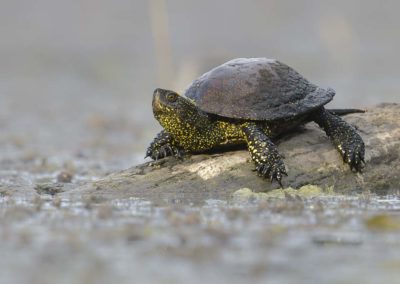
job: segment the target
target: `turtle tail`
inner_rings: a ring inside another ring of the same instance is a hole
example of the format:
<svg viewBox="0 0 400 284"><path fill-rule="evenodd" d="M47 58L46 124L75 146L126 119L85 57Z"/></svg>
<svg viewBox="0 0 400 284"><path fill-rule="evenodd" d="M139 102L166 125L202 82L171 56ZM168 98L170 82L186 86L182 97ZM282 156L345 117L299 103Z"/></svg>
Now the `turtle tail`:
<svg viewBox="0 0 400 284"><path fill-rule="evenodd" d="M327 109L330 113L341 116L354 113L365 113L366 111L367 110L359 109Z"/></svg>

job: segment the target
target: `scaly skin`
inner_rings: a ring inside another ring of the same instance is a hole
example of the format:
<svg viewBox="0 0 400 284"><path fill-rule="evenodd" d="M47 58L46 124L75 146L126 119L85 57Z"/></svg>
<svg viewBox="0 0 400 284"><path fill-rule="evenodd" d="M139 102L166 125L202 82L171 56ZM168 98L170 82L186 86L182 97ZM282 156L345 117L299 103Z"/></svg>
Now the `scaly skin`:
<svg viewBox="0 0 400 284"><path fill-rule="evenodd" d="M145 158L150 156L154 160L162 159L168 156L174 156L178 158L182 158L184 154L184 150L175 142L171 134L163 130L155 137L153 141L147 149Z"/></svg>
<svg viewBox="0 0 400 284"><path fill-rule="evenodd" d="M356 129L347 123L338 116L326 111L323 107L315 112L313 117L315 122L323 129L336 147L341 155L343 159L343 161L349 164L351 170L355 169L356 172L361 172L364 166L365 162L364 160L365 150L364 142L360 136L356 131Z"/></svg>
<svg viewBox="0 0 400 284"><path fill-rule="evenodd" d="M207 114L199 110L191 101L180 96L175 93L176 101L170 103L165 96L173 93L169 92L160 92L153 100L153 110L156 118L164 128L166 132L170 134L174 141L175 145L180 147L188 152L203 152L220 145L227 145L244 142L242 131L238 125L223 121L213 119Z"/></svg>
<svg viewBox="0 0 400 284"><path fill-rule="evenodd" d="M284 163L283 164L282 158L278 151L276 147L270 139L265 133L266 131L265 127L261 127L255 123L246 123L242 125L243 129L243 132L246 138L248 149L251 155L252 159L256 164L256 169L259 175L260 176L268 178L272 181L276 179L282 188L281 180L283 175L287 175Z"/></svg>
<svg viewBox="0 0 400 284"><path fill-rule="evenodd" d="M171 91L158 90L158 92L153 100L153 110L156 117L165 130L159 133L147 149L146 155L156 160L162 158L173 155L178 156L184 152L203 152L222 145L231 145L247 143L249 151L253 160L256 164L256 169L260 176L270 179L271 181L276 180L281 184L282 175L287 174L281 157L277 150L276 146L269 139L268 135L273 135L269 130L267 125L262 122L259 124L238 121L236 124L229 121L218 120L201 111L190 101L174 93L176 97L174 102L168 102L167 96Z"/></svg>
<svg viewBox="0 0 400 284"><path fill-rule="evenodd" d="M201 111L190 99L182 97L172 91L158 89L154 91L153 102L153 111L155 117L163 127L164 131L160 132L147 149L146 155L156 160L169 156L181 157L185 153L191 153L204 152L219 146L237 144L247 144L251 156L256 165L256 169L259 175L272 181L276 180L282 187L282 176L287 174L282 158L277 149L270 139L291 129L296 126L308 121L315 121L322 127L342 154L344 160L356 171L361 171L364 160L364 143L353 127L349 125L338 116L328 112L323 107L312 113L276 121L252 121L229 119L214 116Z"/></svg>

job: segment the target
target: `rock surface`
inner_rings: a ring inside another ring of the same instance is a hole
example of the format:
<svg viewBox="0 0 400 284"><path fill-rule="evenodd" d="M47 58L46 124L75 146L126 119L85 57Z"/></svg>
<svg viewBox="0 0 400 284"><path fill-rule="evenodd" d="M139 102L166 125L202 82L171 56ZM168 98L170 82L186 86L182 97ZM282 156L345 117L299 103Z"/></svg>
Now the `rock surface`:
<svg viewBox="0 0 400 284"><path fill-rule="evenodd" d="M357 127L366 144L366 166L362 174L351 172L348 165L344 164L339 154L329 141L324 132L313 123L309 123L303 128L278 140L277 144L288 170L288 177L284 178L283 183L285 187L297 188L309 184L316 185L322 188L329 188L341 193L350 193L368 191L379 194L397 193L400 185L400 104L381 104L368 110L363 114L354 114L343 117L346 121ZM148 162L120 172L114 173L98 181L61 193L65 197L81 196L85 198L95 198L105 199L135 197L149 199L157 204L172 203L188 203L199 204L208 199L227 199L236 191L242 188L249 188L253 191L269 191L278 187L277 183L272 183L257 176L247 150L239 150L223 153L194 155L181 161L174 158L169 158L154 162Z"/></svg>

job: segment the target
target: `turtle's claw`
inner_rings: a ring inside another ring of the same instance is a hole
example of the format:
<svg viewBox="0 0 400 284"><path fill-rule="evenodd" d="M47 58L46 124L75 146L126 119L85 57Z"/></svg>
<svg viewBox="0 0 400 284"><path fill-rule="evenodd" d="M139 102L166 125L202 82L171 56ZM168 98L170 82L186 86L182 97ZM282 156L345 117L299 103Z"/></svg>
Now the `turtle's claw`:
<svg viewBox="0 0 400 284"><path fill-rule="evenodd" d="M145 158L150 157L154 160L158 160L169 156L174 156L179 159L182 159L184 155L184 151L180 148L173 146L169 144L165 144L160 146L155 147L154 145L151 145L147 150Z"/></svg>
<svg viewBox="0 0 400 284"><path fill-rule="evenodd" d="M183 160L184 154L185 156L185 151L181 148L175 147L170 149L172 155L176 157L177 159L182 160Z"/></svg>
<svg viewBox="0 0 400 284"><path fill-rule="evenodd" d="M364 159L365 152L365 148L364 144L361 140L360 143L347 143L341 147L345 149L342 152L343 159L345 163L349 164L350 170L352 171L354 170L361 173L363 168L364 168L365 162L365 157Z"/></svg>
<svg viewBox="0 0 400 284"><path fill-rule="evenodd" d="M281 188L283 188L282 182L281 182L283 174L287 176L287 173L284 165L282 161L276 161L271 165L267 163L261 163L256 166L256 172L257 170L259 176L269 179L271 183L275 180L277 181Z"/></svg>
<svg viewBox="0 0 400 284"><path fill-rule="evenodd" d="M152 151L153 153L152 148L151 146L147 148L146 153L144 159L146 159L148 157L152 157Z"/></svg>

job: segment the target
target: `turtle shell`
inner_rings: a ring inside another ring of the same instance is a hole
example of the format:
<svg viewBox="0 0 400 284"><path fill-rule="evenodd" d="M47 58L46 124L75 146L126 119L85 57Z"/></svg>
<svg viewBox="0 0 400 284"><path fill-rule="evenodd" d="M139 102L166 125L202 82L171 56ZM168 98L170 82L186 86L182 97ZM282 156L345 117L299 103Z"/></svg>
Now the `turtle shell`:
<svg viewBox="0 0 400 284"><path fill-rule="evenodd" d="M276 60L264 58L239 58L227 62L213 69L194 81L185 92L185 96L195 101L196 105L205 112L229 118L256 120L272 120L286 118L306 113L322 106L332 100L335 93L331 88L323 89L311 83L292 68Z"/></svg>

